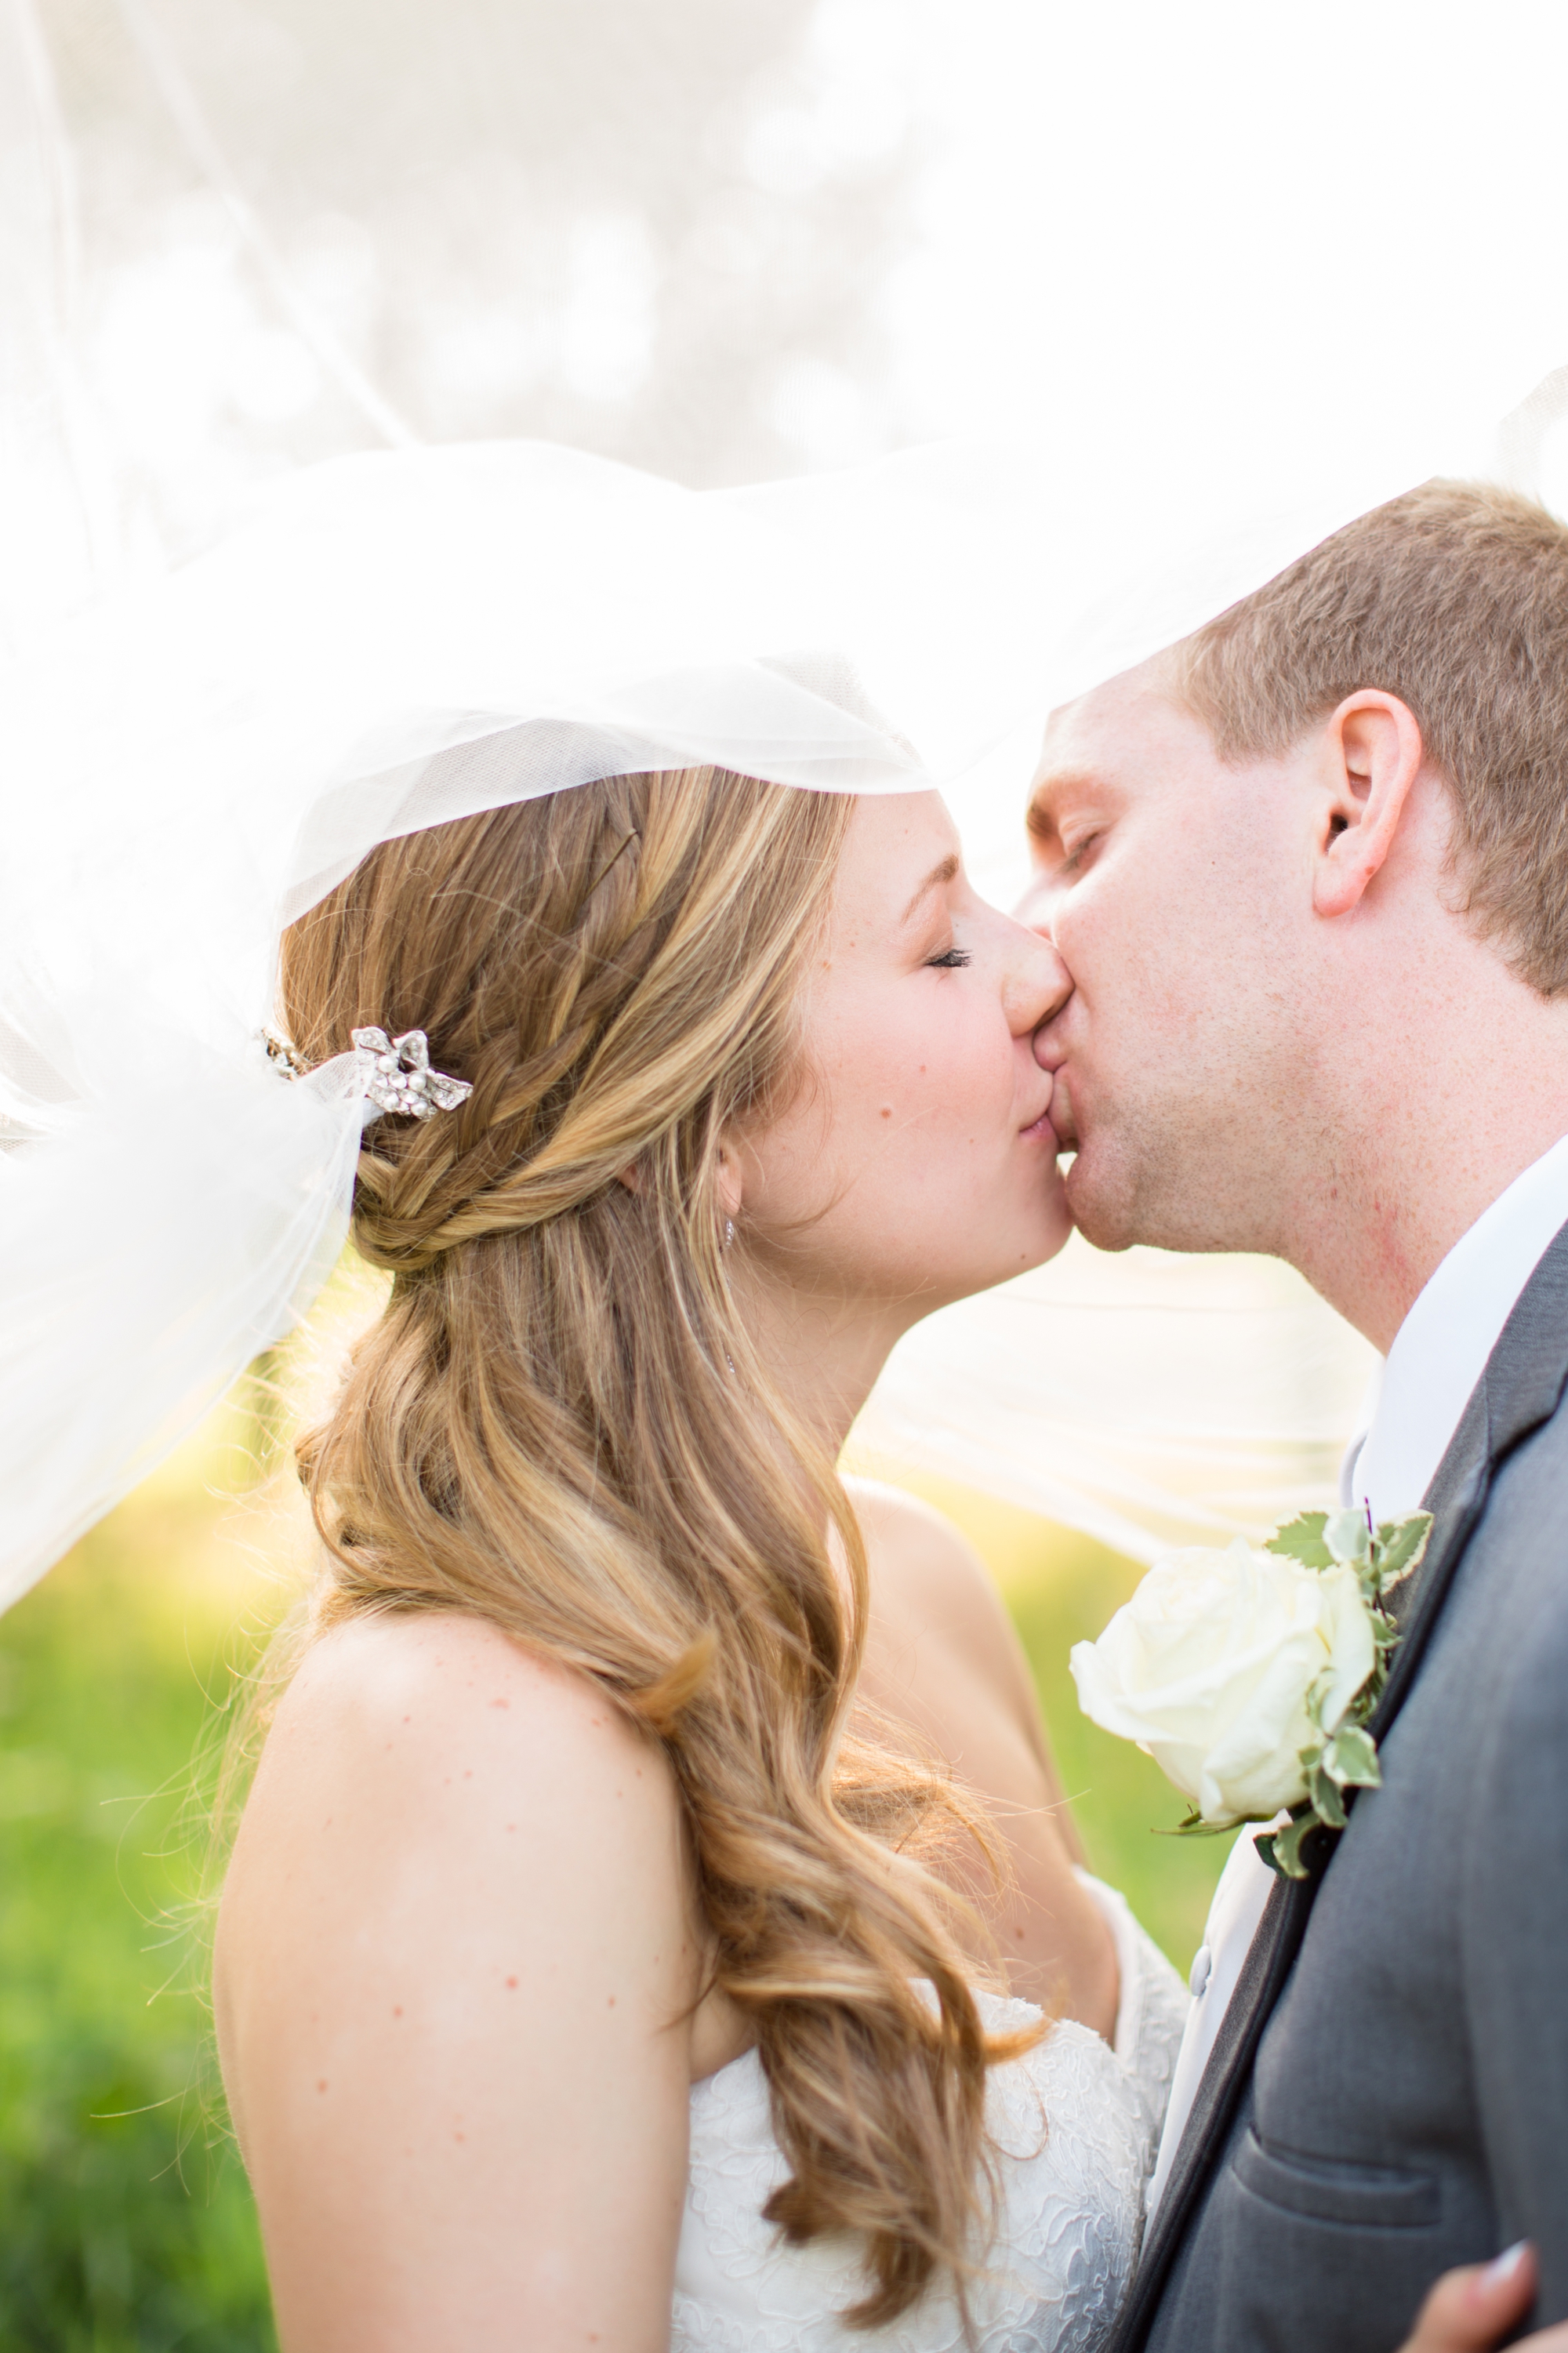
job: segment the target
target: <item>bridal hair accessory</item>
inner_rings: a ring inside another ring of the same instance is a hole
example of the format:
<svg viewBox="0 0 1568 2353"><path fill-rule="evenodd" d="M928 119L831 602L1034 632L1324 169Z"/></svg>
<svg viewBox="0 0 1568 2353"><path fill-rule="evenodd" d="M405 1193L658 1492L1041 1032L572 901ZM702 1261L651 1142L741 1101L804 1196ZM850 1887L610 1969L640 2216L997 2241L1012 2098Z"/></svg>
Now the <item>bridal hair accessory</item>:
<svg viewBox="0 0 1568 2353"><path fill-rule="evenodd" d="M472 1083L435 1071L430 1064L426 1034L416 1029L390 1040L383 1029L372 1026L353 1029L351 1033L368 1101L381 1112L428 1120L439 1111L455 1110L472 1093Z"/></svg>
<svg viewBox="0 0 1568 2353"><path fill-rule="evenodd" d="M1373 1526L1369 1510L1301 1514L1255 1550L1239 1538L1226 1550L1183 1548L1158 1561L1097 1641L1075 1646L1070 1663L1083 1712L1104 1729L1138 1743L1190 1803L1179 1834L1218 1834L1243 1821L1272 1823L1284 1811L1289 1820L1257 1837L1258 1850L1280 1877L1306 1878L1302 1842L1317 1828L1335 1835L1346 1826L1348 1793L1381 1782L1376 1745L1367 1728L1385 1685L1388 1658L1400 1637L1383 1602L1425 1556L1433 1519L1423 1512Z"/></svg>

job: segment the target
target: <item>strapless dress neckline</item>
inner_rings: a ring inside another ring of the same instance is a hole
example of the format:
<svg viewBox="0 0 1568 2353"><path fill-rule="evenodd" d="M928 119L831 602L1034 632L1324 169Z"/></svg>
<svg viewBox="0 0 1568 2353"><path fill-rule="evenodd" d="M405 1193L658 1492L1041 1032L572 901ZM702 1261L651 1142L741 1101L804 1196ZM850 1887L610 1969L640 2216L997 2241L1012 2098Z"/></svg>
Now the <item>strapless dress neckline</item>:
<svg viewBox="0 0 1568 2353"><path fill-rule="evenodd" d="M1114 2046L1074 2021L1062 2021L1026 2057L992 2070L987 2118L1002 2158L998 2232L971 2293L973 2353L1094 2353L1105 2341L1137 2256L1143 2205L1189 1997L1178 1978L1115 1893L1080 1873L1113 1930L1122 1988ZM752 2050L692 2086L689 2176L677 2266L670 2353L964 2353L964 2336L952 2295L936 2291L885 2330L847 2330L837 2316L864 2292L858 2248L847 2239L789 2248L762 2216L762 2207L788 2170L773 2131L767 2086L758 2055ZM993 2031L1027 2024L1041 2015L1032 2005L980 1991L982 2017Z"/></svg>

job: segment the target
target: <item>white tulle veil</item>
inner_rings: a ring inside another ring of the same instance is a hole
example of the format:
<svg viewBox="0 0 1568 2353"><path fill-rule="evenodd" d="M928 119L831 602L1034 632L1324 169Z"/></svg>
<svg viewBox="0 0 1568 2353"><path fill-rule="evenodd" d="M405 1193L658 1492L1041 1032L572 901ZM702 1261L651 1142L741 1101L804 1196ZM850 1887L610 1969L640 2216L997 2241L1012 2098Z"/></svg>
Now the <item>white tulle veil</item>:
<svg viewBox="0 0 1568 2353"><path fill-rule="evenodd" d="M394 447L299 465L227 511L174 561L167 546L74 575L66 540L90 554L104 455L77 391L61 322L63 201L35 20L16 0L0 20L0 91L13 131L0 475L29 545L55 544L60 575L11 566L2 595L11 646L0 678L0 1604L12 1600L188 1430L256 1356L307 1313L342 1248L364 1107L349 1060L289 1082L267 1057L280 928L350 871L375 841L596 776L710 761L785 786L887 793L941 786L976 848L983 879L1016 831L1038 723L1054 703L1142 659L1247 592L1353 515L1442 468L1528 467L1551 402L1491 430L1540 372L1540 332L1500 353L1485 396L1394 406L1352 461L1318 469L1283 449L1271 473L1085 474L1081 452L1014 436L916 448L865 465L725 491L689 490L605 457L539 440ZM862 1426L872 1454L914 1458L1133 1551L1228 1526L1256 1527L1324 1488L1369 1353L1283 1268L1141 1253L1111 1264L1076 1245L1056 1264L911 1334L896 1356ZM25 498L53 521L29 539Z"/></svg>

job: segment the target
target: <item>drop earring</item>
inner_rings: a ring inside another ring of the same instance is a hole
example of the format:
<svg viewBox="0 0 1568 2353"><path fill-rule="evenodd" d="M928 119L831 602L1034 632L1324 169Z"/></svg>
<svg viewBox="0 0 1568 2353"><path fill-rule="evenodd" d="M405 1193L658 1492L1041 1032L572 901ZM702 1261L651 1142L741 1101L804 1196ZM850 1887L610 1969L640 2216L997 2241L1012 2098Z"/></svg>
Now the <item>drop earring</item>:
<svg viewBox="0 0 1568 2353"><path fill-rule="evenodd" d="M734 1222L731 1218L726 1218L724 1228L724 1247L727 1249L732 1245L735 1232Z"/></svg>

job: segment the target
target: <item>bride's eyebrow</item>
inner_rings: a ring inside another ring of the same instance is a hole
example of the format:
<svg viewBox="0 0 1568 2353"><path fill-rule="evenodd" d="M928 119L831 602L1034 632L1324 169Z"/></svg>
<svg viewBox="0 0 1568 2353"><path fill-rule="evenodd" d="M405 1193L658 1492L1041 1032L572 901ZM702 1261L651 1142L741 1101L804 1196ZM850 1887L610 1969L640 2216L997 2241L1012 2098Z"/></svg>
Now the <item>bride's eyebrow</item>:
<svg viewBox="0 0 1568 2353"><path fill-rule="evenodd" d="M961 861L957 851L949 853L924 879L918 887L900 920L901 926L909 923L922 902L930 892L951 882L958 873Z"/></svg>

